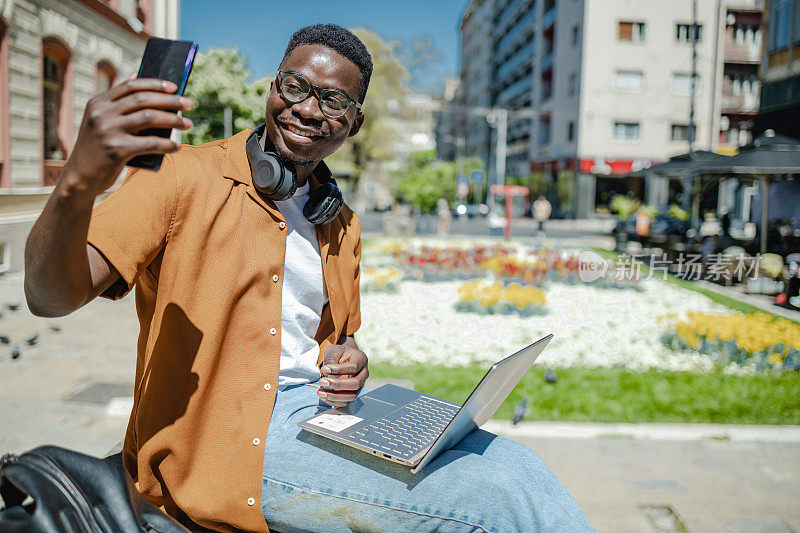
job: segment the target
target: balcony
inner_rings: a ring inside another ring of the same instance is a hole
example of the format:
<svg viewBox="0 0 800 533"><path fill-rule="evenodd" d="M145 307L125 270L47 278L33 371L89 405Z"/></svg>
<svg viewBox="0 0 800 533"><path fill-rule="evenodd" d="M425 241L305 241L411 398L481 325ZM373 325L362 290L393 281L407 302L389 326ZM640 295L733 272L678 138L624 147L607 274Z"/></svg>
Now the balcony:
<svg viewBox="0 0 800 533"><path fill-rule="evenodd" d="M760 44L748 42L747 43L726 41L724 47L724 62L736 63L759 64L761 57L761 51Z"/></svg>
<svg viewBox="0 0 800 533"><path fill-rule="evenodd" d="M517 44L533 32L534 22L536 18L536 10L531 10L515 24L510 28L506 34L498 39L495 49L495 57L503 57L511 47Z"/></svg>
<svg viewBox="0 0 800 533"><path fill-rule="evenodd" d="M547 54L541 59L541 71L544 73L552 69L554 62L554 54L552 51Z"/></svg>
<svg viewBox="0 0 800 533"><path fill-rule="evenodd" d="M544 13L542 20L542 28L545 32L554 25L556 17L557 12L555 4L551 8Z"/></svg>
<svg viewBox="0 0 800 533"><path fill-rule="evenodd" d="M499 80L504 80L519 67L532 62L535 49L535 44L533 41L520 48L498 67L496 77Z"/></svg>
<svg viewBox="0 0 800 533"><path fill-rule="evenodd" d="M758 111L759 101L757 96L752 94L734 95L727 95L723 94L721 102L721 111L724 113L732 113L753 114Z"/></svg>

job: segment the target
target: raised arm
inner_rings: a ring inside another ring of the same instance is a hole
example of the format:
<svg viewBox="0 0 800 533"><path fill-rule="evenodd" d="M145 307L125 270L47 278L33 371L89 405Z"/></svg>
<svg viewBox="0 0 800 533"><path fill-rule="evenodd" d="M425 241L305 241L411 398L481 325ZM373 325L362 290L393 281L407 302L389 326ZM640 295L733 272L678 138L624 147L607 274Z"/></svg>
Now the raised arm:
<svg viewBox="0 0 800 533"><path fill-rule="evenodd" d="M192 123L170 111L191 109L191 100L173 94L177 89L174 83L151 79L134 79L114 87L90 100L86 108L75 146L58 179L54 190L29 235L25 252L25 293L29 308L37 316L63 316L86 304L113 284L119 275L110 263L86 241L95 197L113 184L126 162L135 155L147 153L167 153L176 151L179 147L174 141L156 136L135 136L136 132L150 128L171 128L188 129Z"/></svg>

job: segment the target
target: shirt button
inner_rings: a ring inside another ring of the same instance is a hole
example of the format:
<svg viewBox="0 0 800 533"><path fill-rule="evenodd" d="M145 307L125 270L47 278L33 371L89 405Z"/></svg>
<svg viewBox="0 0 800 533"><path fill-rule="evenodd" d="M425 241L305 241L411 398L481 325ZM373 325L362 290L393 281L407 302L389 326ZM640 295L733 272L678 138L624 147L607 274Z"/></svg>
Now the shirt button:
<svg viewBox="0 0 800 533"><path fill-rule="evenodd" d="M255 499L251 497L247 499L247 503L249 506L253 506L255 503Z"/></svg>
<svg viewBox="0 0 800 533"><path fill-rule="evenodd" d="M254 446L258 446L260 443L260 439L258 438L254 438L252 442L252 443Z"/></svg>
<svg viewBox="0 0 800 533"><path fill-rule="evenodd" d="M282 229L284 229L286 227L286 223L282 221L279 224L279 228Z"/></svg>
<svg viewBox="0 0 800 533"><path fill-rule="evenodd" d="M271 333L269 334L275 335L277 332L276 328L270 328L269 332Z"/></svg>
<svg viewBox="0 0 800 533"><path fill-rule="evenodd" d="M275 276L274 274L272 278L273 282L277 282L279 278L277 274Z"/></svg>
<svg viewBox="0 0 800 533"><path fill-rule="evenodd" d="M264 385L264 389L267 391L271 390L271 384L269 383L265 383Z"/></svg>

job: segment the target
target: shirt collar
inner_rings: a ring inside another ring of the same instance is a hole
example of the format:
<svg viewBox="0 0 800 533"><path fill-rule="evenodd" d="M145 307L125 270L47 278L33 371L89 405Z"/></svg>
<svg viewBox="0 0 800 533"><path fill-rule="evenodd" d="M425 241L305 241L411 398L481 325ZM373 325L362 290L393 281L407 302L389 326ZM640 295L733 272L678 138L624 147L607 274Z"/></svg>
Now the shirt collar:
<svg viewBox="0 0 800 533"><path fill-rule="evenodd" d="M248 185L252 187L252 176L246 151L246 142L252 131L251 129L246 129L227 139L225 147L226 157L223 177ZM314 169L314 173L316 177L317 169Z"/></svg>

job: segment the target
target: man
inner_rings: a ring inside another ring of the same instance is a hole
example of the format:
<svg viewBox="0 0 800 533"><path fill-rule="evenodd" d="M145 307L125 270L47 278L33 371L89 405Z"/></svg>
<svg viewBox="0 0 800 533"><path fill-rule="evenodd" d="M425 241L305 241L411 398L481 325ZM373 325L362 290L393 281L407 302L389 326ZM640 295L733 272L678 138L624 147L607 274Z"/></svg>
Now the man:
<svg viewBox="0 0 800 533"><path fill-rule="evenodd" d="M533 203L532 207L533 217L538 222L538 234L544 234L544 222L548 220L552 211L551 205L544 195L539 195L537 199Z"/></svg>
<svg viewBox="0 0 800 533"><path fill-rule="evenodd" d="M176 86L154 80L132 80L113 88L89 102L75 148L43 212L30 234L26 251L26 296L33 313L44 316L65 315L100 295L118 299L135 286L140 325L135 401L124 445L123 462L146 497L185 523L221 531L279 529L336 531L346 529L461 530L541 527L580 529L591 528L565 489L532 452L484 432L476 432L415 477L402 467L334 447L299 430L296 422L316 412L320 400L337 407L353 401L368 377L367 358L351 337L360 325L359 275L360 227L357 216L345 206L331 223L314 227L300 214L309 191L317 188L320 162L359 130L364 118L361 108L373 66L365 46L350 32L334 25L314 25L294 33L269 92L261 148L272 146L297 168L298 189L294 197L281 201L268 200L255 190L245 146L250 131L203 145L178 147L169 140L131 135L147 127L189 128L190 122L167 111L191 108L190 100L173 95ZM111 185L124 164L133 154L166 152L160 172L131 171L120 188L92 210L95 197ZM342 97L339 112L332 112L326 100L332 90ZM498 491L506 491L511 508L497 510Z"/></svg>

